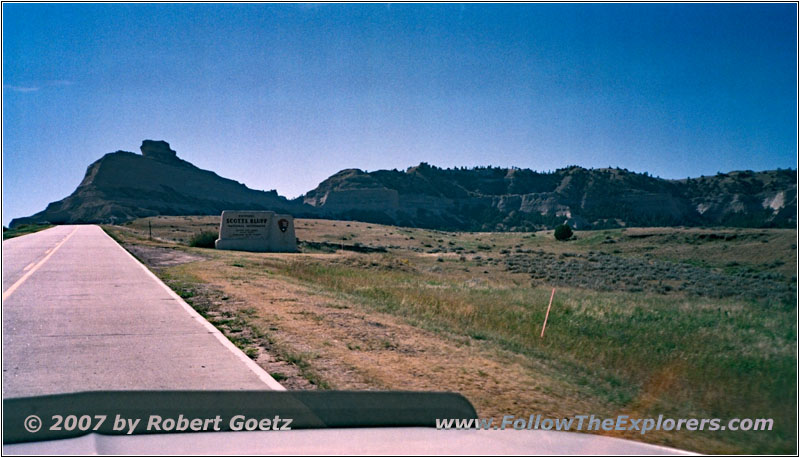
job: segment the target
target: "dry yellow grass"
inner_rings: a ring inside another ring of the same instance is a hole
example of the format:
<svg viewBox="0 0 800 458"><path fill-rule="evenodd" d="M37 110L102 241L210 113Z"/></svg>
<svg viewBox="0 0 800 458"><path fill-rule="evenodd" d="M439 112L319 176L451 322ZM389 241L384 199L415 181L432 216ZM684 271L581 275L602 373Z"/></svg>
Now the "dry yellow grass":
<svg viewBox="0 0 800 458"><path fill-rule="evenodd" d="M703 416L739 413L775 417L783 433L724 434L709 432L674 432L624 433L624 437L709 453L782 452L794 450L794 392L784 392L796 376L785 363L796 360L796 309L766 312L743 300L692 298L677 292L666 295L618 293L559 288L545 339L537 339L550 287L531 286L528 275L510 272L501 260L518 249L537 250L555 254L598 251L631 257L650 256L722 269L731 264L785 275L785 264L795 265L794 230L634 229L578 233L578 241L558 243L548 234L449 233L344 221L298 220L296 226L299 240L386 249L387 253L313 252L301 254L240 253L188 248L174 243L216 226L218 217L164 217L151 219L155 240L147 241L147 219L111 230L131 244L160 247L200 256L204 259L163 268L158 273L175 287L209 291L210 314L239 317L263 336L258 362L271 371L298 373L326 388L346 389L446 390L463 393L483 416L543 414L557 418L576 415ZM754 381L756 388L747 388L749 374L762 374L765 369L777 379ZM738 234L736 239L705 242L700 234ZM740 406L745 392L757 396ZM772 256L765 259L763 247L771 247ZM652 320L665 320L661 326L651 327ZM591 348L595 339L602 348ZM699 241L690 247L685 240Z"/></svg>

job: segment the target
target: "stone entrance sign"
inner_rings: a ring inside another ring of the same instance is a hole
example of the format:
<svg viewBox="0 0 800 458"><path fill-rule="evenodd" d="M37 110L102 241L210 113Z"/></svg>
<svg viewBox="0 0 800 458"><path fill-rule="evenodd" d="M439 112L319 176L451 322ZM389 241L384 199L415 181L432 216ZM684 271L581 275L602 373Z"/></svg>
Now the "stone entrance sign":
<svg viewBox="0 0 800 458"><path fill-rule="evenodd" d="M297 252L297 247L293 219L291 215L277 214L271 211L222 211L219 236L215 243L216 249L267 252Z"/></svg>

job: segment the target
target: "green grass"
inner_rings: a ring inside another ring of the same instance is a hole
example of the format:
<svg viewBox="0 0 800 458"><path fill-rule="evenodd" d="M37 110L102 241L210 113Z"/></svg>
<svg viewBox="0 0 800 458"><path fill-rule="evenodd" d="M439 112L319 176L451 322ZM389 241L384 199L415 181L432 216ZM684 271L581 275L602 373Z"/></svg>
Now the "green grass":
<svg viewBox="0 0 800 458"><path fill-rule="evenodd" d="M4 240L29 234L44 230L55 226L51 224L28 224L19 226L13 229L9 229L3 226L3 240Z"/></svg>
<svg viewBox="0 0 800 458"><path fill-rule="evenodd" d="M330 385L313 369L309 361L315 359L319 356L314 353L306 352L294 352L283 349L279 349L278 354L279 358L287 362L296 366L299 370L301 375L311 383L322 389L330 389Z"/></svg>
<svg viewBox="0 0 800 458"><path fill-rule="evenodd" d="M284 374L279 372L271 372L270 375L272 378L279 382L280 382L287 379L289 377Z"/></svg>
<svg viewBox="0 0 800 458"><path fill-rule="evenodd" d="M252 347L248 347L248 348L244 350L245 354L250 358L252 359L256 359L257 358L259 354L259 350L256 348Z"/></svg>
<svg viewBox="0 0 800 458"><path fill-rule="evenodd" d="M656 401L647 405L646 415L672 415L676 417L775 418L773 433L717 432L744 450L783 453L794 450L796 382L796 309L765 309L754 302L632 293L605 293L560 288L556 294L544 339L539 337L550 290L546 288L516 287L474 289L452 281L439 288L425 288L431 281L418 273L334 265L323 261L305 260L284 264L281 273L319 287L346 295L378 311L405 317L414 324L496 343L503 348L553 365L572 383L583 385L611 408L623 409L638 405L656 389ZM671 380L666 388L662 387L665 378Z"/></svg>

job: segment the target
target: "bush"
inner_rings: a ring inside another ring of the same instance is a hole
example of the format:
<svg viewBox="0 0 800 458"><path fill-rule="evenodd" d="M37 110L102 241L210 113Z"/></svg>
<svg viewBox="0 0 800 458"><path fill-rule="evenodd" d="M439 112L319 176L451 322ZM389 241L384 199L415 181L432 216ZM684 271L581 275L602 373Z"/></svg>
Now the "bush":
<svg viewBox="0 0 800 458"><path fill-rule="evenodd" d="M567 240L573 236L573 232L569 225L565 224L561 224L555 228L554 235L556 239L562 241Z"/></svg>
<svg viewBox="0 0 800 458"><path fill-rule="evenodd" d="M196 234L191 238L189 242L189 246L195 247L208 248L215 248L215 241L217 238L217 233L212 231L203 231Z"/></svg>

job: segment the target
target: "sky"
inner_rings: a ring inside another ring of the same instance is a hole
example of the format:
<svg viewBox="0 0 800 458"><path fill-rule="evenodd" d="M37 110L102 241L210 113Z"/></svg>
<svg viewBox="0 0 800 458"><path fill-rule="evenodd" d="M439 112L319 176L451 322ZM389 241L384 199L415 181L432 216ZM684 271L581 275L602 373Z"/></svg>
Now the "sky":
<svg viewBox="0 0 800 458"><path fill-rule="evenodd" d="M488 165L549 171L570 165L625 168L666 178L685 178L743 169L797 168L797 4L22 4L3 3L2 223L43 210L48 203L68 196L81 181L88 165L107 153L119 150L138 152L143 139L167 140L180 158L256 189L272 190L293 199L341 169L404 169L422 162L443 167Z"/></svg>

